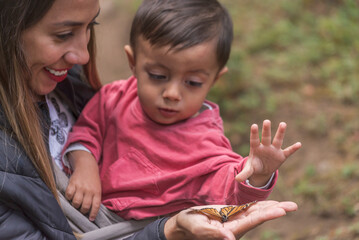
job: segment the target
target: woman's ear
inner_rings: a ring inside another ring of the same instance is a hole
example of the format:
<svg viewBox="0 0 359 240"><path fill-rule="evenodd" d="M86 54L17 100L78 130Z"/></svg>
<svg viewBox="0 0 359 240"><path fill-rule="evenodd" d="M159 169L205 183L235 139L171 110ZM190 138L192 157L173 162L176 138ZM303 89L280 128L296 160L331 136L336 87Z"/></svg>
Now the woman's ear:
<svg viewBox="0 0 359 240"><path fill-rule="evenodd" d="M131 46L129 45L125 45L124 49L126 54L129 66L133 74L134 76L135 74L135 58L133 50Z"/></svg>
<svg viewBox="0 0 359 240"><path fill-rule="evenodd" d="M218 79L222 77L224 74L228 72L228 67L226 66L224 66L219 72L216 77L215 80L214 80L212 85L214 85Z"/></svg>

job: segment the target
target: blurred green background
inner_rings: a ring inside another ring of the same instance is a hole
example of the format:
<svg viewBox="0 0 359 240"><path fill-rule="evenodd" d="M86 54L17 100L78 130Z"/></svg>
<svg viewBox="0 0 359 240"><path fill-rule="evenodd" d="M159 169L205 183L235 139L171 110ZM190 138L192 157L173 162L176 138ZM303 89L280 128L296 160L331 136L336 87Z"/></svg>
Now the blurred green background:
<svg viewBox="0 0 359 240"><path fill-rule="evenodd" d="M299 210L283 218L266 223L247 234L244 239L273 240L310 239L320 240L339 239L359 239L359 164L358 160L359 150L359 1L349 0L221 0L228 9L233 17L235 37L228 66L230 70L216 85L210 94L209 99L219 104L224 122L226 135L231 141L234 150L244 156L249 154L249 131L251 124L256 123L260 125L264 119L271 119L273 133L281 121L286 121L288 128L284 145L287 146L298 141L302 142L303 147L280 168L280 174L277 185L270 198L278 201L291 200L298 203ZM99 21L101 25L97 29L100 74L104 83L117 79L127 78L130 74L123 50L124 44L128 43L129 27L134 13L141 0L102 0L102 10Z"/></svg>

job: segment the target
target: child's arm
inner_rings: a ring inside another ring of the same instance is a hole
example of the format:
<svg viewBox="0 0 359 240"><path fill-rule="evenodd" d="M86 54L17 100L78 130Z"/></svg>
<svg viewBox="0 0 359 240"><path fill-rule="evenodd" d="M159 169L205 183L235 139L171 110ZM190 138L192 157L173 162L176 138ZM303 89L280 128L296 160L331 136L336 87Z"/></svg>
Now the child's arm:
<svg viewBox="0 0 359 240"><path fill-rule="evenodd" d="M266 184L273 174L287 159L290 156L294 153L301 147L301 143L299 141L283 150L281 149L286 129L286 125L284 122L280 123L272 142L271 133L271 122L268 120L263 121L262 135L262 139L259 138L258 126L254 123L251 127L250 142L250 153L245 166L241 172L236 177L236 179L239 183L248 179L252 186L262 186Z"/></svg>
<svg viewBox="0 0 359 240"><path fill-rule="evenodd" d="M99 174L98 165L93 155L89 152L80 150L75 150L77 151L72 151L67 154L68 159L73 169L73 173L70 178L69 183L67 187L65 195L68 200L72 201L72 205L76 208L80 208L80 210L84 215L90 211L89 216L90 221L94 221L99 210L101 201L101 183Z"/></svg>

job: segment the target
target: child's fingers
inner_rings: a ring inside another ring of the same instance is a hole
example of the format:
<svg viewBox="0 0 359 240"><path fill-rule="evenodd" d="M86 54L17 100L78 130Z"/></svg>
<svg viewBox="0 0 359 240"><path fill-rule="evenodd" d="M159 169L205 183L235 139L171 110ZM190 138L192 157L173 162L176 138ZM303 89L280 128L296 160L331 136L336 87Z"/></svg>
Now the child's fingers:
<svg viewBox="0 0 359 240"><path fill-rule="evenodd" d="M101 196L99 195L94 195L92 204L91 211L89 216L89 220L92 221L94 221L97 215L100 208L101 200Z"/></svg>
<svg viewBox="0 0 359 240"><path fill-rule="evenodd" d="M301 146L302 146L300 142L298 142L290 146L283 150L284 156L287 158L297 151L297 150L301 148Z"/></svg>
<svg viewBox="0 0 359 240"><path fill-rule="evenodd" d="M250 146L251 148L255 148L259 146L260 144L259 136L258 125L254 124L251 126L250 137Z"/></svg>
<svg viewBox="0 0 359 240"><path fill-rule="evenodd" d="M93 195L88 193L86 194L85 194L82 202L80 212L84 214L85 214L89 212L91 208L93 197Z"/></svg>
<svg viewBox="0 0 359 240"><path fill-rule="evenodd" d="M76 208L78 209L82 204L83 198L83 193L79 191L76 191L76 192L72 200L72 205Z"/></svg>
<svg viewBox="0 0 359 240"><path fill-rule="evenodd" d="M77 189L70 183L67 188L65 194L66 199L70 201L73 199L75 193L75 189Z"/></svg>
<svg viewBox="0 0 359 240"><path fill-rule="evenodd" d="M268 146L271 144L271 122L269 120L265 120L263 121L262 132L262 141L261 141L263 145Z"/></svg>
<svg viewBox="0 0 359 240"><path fill-rule="evenodd" d="M284 135L285 135L286 127L287 126L286 123L282 122L281 122L278 127L277 131L273 140L273 143L272 143L275 148L280 149L283 143Z"/></svg>

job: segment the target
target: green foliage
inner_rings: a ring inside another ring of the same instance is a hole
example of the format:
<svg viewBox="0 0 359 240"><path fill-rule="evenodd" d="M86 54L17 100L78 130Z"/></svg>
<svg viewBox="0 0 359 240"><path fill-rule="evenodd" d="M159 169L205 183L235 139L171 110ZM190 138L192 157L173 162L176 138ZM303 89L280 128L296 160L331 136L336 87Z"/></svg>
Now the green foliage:
<svg viewBox="0 0 359 240"><path fill-rule="evenodd" d="M333 101L338 101L345 104L359 105L359 6L355 0L331 1L329 4L325 1L302 0L298 1L276 0L260 1L261 0L245 1L241 4L231 0L222 0L229 9L233 19L235 36L230 59L228 63L229 71L215 86L210 93L209 99L219 104L221 108L221 113L231 132L234 127L243 140L232 147L246 151L247 147L241 148L240 144L246 144L249 140L248 126L255 122L273 115L284 104L291 104L298 108L305 98L298 91L308 84L314 87L314 95ZM329 126L325 115L318 112L314 118L302 123L304 128L317 137L322 137L326 135ZM342 143L344 139L348 136L343 136Z"/></svg>
<svg viewBox="0 0 359 240"><path fill-rule="evenodd" d="M341 176L345 179L354 179L358 180L359 178L359 165L356 163L349 163L344 165L341 170Z"/></svg>
<svg viewBox="0 0 359 240"><path fill-rule="evenodd" d="M313 177L315 176L317 172L315 166L311 165L308 165L306 168L305 176L303 177L309 177L307 178Z"/></svg>
<svg viewBox="0 0 359 240"><path fill-rule="evenodd" d="M315 240L329 240L329 238L324 236L318 236L320 237L316 237Z"/></svg>
<svg viewBox="0 0 359 240"><path fill-rule="evenodd" d="M328 133L329 128L328 127L327 116L323 115L325 114L321 112L318 112L317 114L310 119L310 121L307 121L303 123L303 129L307 131L308 131L309 134L316 137L325 137Z"/></svg>
<svg viewBox="0 0 359 240"><path fill-rule="evenodd" d="M273 231L267 231L269 230L265 231L261 234L260 240L280 240L282 239L277 233Z"/></svg>
<svg viewBox="0 0 359 240"><path fill-rule="evenodd" d="M293 192L298 195L302 196L305 199L311 200L315 202L318 197L318 195L323 193L323 186L322 186L311 181L307 178L302 178L304 179L300 180L299 181L296 185Z"/></svg>

